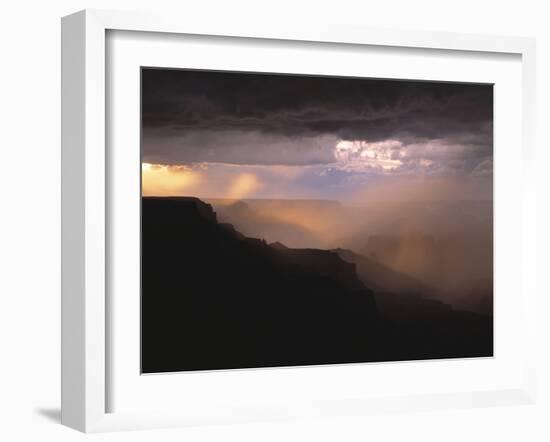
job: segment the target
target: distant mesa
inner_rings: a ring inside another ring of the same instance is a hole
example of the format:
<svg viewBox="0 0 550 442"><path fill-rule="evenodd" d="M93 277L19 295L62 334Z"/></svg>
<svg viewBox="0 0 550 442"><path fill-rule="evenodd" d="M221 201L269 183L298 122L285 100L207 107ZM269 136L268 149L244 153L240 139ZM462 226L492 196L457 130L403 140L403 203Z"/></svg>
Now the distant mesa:
<svg viewBox="0 0 550 442"><path fill-rule="evenodd" d="M322 239L309 225L300 223L300 220L307 220L311 213L321 217L340 211L342 207L339 202L328 200L298 200L246 199L242 200L220 199L208 199L207 202L213 205L221 221L237 225L240 232L247 236L264 238L269 242L279 242L288 246L303 248L318 247Z"/></svg>
<svg viewBox="0 0 550 442"><path fill-rule="evenodd" d="M272 207L279 207L283 209L293 208L306 209L312 208L317 209L329 209L342 208L342 204L338 200L322 199L266 199L244 198L240 199L220 198L208 198L204 201L217 207L230 206L234 208L240 208L251 207L262 208L267 206Z"/></svg>
<svg viewBox="0 0 550 442"><path fill-rule="evenodd" d="M453 310L451 306L434 298L437 291L414 278L401 272L396 271L380 263L369 257L357 254L350 250L342 249L333 250L345 261L356 264L359 277L364 284L372 288L379 312L384 316L390 319L426 320L428 318L437 318L444 312L449 312Z"/></svg>
<svg viewBox="0 0 550 442"><path fill-rule="evenodd" d="M379 292L404 293L415 295L422 295L428 297L434 294L435 290L417 279L401 272L394 270L370 257L364 256L347 249L338 248L333 250L339 257L345 261L356 265L358 274L364 284Z"/></svg>

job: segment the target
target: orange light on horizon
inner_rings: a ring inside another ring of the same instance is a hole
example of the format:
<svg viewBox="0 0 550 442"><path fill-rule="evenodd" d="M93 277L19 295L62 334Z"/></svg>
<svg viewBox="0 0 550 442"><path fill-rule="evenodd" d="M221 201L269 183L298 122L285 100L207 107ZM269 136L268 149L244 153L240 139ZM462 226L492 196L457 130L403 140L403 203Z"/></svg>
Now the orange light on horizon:
<svg viewBox="0 0 550 442"><path fill-rule="evenodd" d="M201 174L185 166L177 166L154 164L146 163L142 163L142 196L174 196L186 194L199 183L201 179Z"/></svg>

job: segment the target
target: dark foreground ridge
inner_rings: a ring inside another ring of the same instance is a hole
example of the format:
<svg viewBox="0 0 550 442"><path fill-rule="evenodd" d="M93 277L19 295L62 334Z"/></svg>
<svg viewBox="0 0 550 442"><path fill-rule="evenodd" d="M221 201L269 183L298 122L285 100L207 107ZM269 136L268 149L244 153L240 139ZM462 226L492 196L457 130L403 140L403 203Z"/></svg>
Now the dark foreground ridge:
<svg viewBox="0 0 550 442"><path fill-rule="evenodd" d="M290 249L279 243L269 245L264 240L245 237L228 224L220 224L211 206L196 198L142 198L142 371L146 373L195 370L324 364L435 358L492 356L492 318L456 311L447 306L422 316L391 316L385 312L394 301L379 308L381 293L372 291L359 276L348 252L310 249Z"/></svg>

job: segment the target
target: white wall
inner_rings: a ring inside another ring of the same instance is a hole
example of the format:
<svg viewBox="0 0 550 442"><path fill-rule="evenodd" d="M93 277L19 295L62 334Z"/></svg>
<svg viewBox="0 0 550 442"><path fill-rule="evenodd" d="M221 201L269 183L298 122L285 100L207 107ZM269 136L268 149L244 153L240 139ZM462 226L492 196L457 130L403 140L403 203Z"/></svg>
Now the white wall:
<svg viewBox="0 0 550 442"><path fill-rule="evenodd" d="M0 192L1 198L0 220L0 440L80 440L86 436L58 425L59 405L60 218L59 214L60 194L60 17L85 7L137 10L169 10L179 14L196 14L243 15L258 19L352 23L381 27L536 36L538 40L539 118L539 154L538 169L541 186L549 184L545 168L550 156L544 133L549 119L549 86L544 80L550 77L550 16L542 1L526 0L515 2L464 0L453 2L430 0L372 2L343 0L322 3L318 0L280 0L269 2L240 0L184 2L130 0L46 1L19 0L3 4L0 10L0 38L2 66L0 70ZM474 440L529 441L550 440L550 389L547 375L541 381L541 397L538 405L532 406L371 416L362 419L352 418L321 422L302 422L110 434L95 436L96 440L201 440L363 440L370 437L377 441L395 440L450 441ZM549 351L541 346L541 371L550 372ZM540 214L539 225L550 225L547 202ZM539 244L548 246L548 233L539 232ZM541 320L545 318L549 303L542 299ZM540 294L550 294L549 285L541 282ZM546 322L541 321L540 328L549 336ZM540 272L542 277L542 254L539 250Z"/></svg>

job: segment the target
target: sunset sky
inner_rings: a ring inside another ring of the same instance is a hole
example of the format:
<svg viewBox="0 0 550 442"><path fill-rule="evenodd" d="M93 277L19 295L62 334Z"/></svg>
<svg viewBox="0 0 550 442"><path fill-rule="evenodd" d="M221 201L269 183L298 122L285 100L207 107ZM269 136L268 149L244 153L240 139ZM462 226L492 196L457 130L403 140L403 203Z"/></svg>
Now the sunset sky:
<svg viewBox="0 0 550 442"><path fill-rule="evenodd" d="M493 85L423 82L157 69L142 69L142 171L143 195L190 195L205 198L297 198L353 200L382 186L393 194L405 194L412 189L431 189L430 195L437 199L491 199L493 164Z"/></svg>

